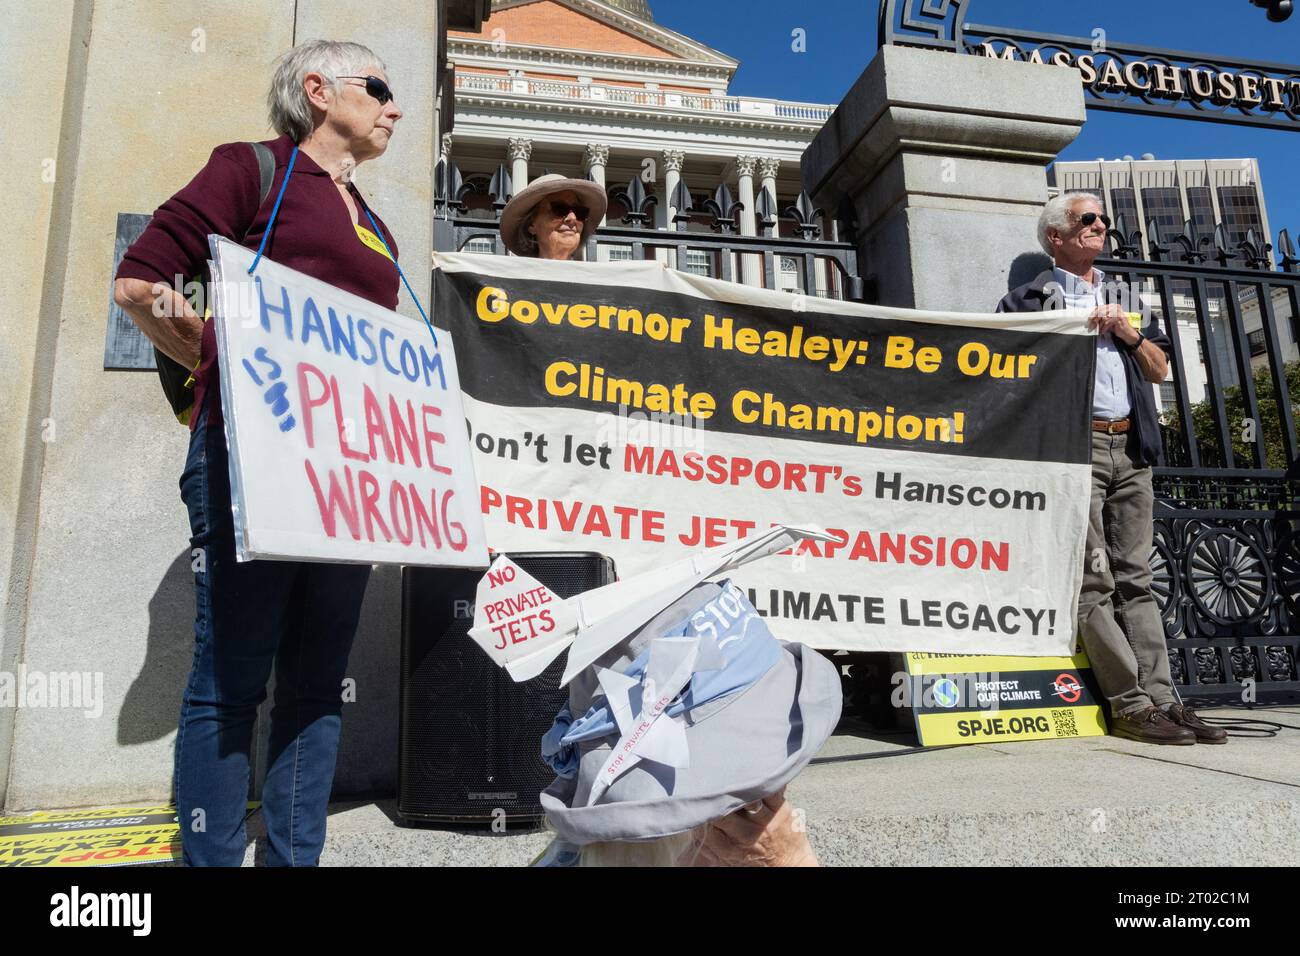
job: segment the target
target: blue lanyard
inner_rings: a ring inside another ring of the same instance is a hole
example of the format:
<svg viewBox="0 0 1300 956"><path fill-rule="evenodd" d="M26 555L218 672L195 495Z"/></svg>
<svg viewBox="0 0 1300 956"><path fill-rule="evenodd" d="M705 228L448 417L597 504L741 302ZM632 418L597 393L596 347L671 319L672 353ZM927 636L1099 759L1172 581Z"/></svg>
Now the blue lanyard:
<svg viewBox="0 0 1300 956"><path fill-rule="evenodd" d="M263 250L271 232L271 227L277 217L286 188L293 170L299 148L295 145L291 155L286 173L279 191L269 220L254 260L248 271L251 276L263 255Z"/></svg>
<svg viewBox="0 0 1300 956"><path fill-rule="evenodd" d="M368 204L362 198L362 207L373 227L375 234L383 245L386 252L398 271L401 279L415 303L431 334L435 347L438 346L436 333L428 317L410 285L396 259L392 254L383 236L382 232L375 221L368 208ZM360 199L359 190L355 192Z"/></svg>
<svg viewBox="0 0 1300 956"><path fill-rule="evenodd" d="M399 276L415 303L431 334L435 347L439 346L436 333L426 313L387 244L382 233L363 199L361 205L385 251L397 269ZM252 274L260 261L273 224L278 214L286 187L293 170L299 148L296 144L290 158L287 170L275 202L262 239L253 262L247 273Z"/></svg>

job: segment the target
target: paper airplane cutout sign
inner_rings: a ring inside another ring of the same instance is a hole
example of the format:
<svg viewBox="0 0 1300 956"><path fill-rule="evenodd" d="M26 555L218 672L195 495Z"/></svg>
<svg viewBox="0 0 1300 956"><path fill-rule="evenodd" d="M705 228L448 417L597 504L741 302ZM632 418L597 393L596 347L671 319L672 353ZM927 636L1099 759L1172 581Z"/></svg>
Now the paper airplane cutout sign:
<svg viewBox="0 0 1300 956"><path fill-rule="evenodd" d="M721 669L726 662L713 639L701 637L679 637L653 639L644 682L611 669L601 668L597 676L619 729L620 737L593 783L586 805L593 805L616 778L643 759L676 768L689 767L689 749L684 727L680 722L664 716L668 706L696 672ZM640 695L634 714L633 698Z"/></svg>
<svg viewBox="0 0 1300 956"><path fill-rule="evenodd" d="M552 658L567 645L576 625L575 613L557 595L506 556L500 555L477 585L474 624L468 635L500 666L507 666L521 658L531 658L555 648Z"/></svg>
<svg viewBox="0 0 1300 956"><path fill-rule="evenodd" d="M475 620L470 635L517 683L536 677L568 647L569 653L561 685L565 685L609 650L699 583L763 557L786 550L804 539L836 541L821 528L778 524L765 533L705 551L666 566L563 600L504 556L498 558L478 587Z"/></svg>

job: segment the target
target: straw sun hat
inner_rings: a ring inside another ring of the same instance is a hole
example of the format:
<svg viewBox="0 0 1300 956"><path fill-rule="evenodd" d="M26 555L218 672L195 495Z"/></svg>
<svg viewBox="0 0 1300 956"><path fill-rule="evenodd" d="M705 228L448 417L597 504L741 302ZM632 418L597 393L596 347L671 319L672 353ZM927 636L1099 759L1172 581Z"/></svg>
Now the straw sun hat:
<svg viewBox="0 0 1300 956"><path fill-rule="evenodd" d="M516 255L534 257L538 255L537 243L527 230L537 206L549 196L567 191L573 191L591 211L582 229L581 241L584 246L605 215L608 203L604 190L599 184L588 180L568 178L558 174L548 174L539 177L514 196L503 209L500 222L500 233L507 248Z"/></svg>

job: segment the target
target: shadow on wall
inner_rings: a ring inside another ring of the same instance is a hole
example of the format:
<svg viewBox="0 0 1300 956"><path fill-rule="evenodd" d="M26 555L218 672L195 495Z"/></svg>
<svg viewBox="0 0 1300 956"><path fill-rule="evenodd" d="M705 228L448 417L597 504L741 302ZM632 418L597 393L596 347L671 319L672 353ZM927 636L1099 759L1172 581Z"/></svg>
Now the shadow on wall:
<svg viewBox="0 0 1300 956"><path fill-rule="evenodd" d="M1041 252L1027 252L1019 255L1014 259L1009 269L1007 290L1008 292L1035 279L1042 271L1053 269L1053 259Z"/></svg>
<svg viewBox="0 0 1300 956"><path fill-rule="evenodd" d="M149 627L145 660L138 675L126 693L118 723L118 743L122 745L146 743L162 738L177 730L182 693L192 664L194 644L193 624L195 613L194 582L190 551L186 549L171 563L149 602Z"/></svg>
<svg viewBox="0 0 1300 956"><path fill-rule="evenodd" d="M398 567L382 566L372 572L347 672L357 687L357 702L345 704L335 784L336 795L396 792L401 573ZM117 744L124 745L147 743L166 737L177 730L181 701L193 662L195 602L190 550L184 550L172 561L150 600L146 655L139 673L127 690L118 721ZM251 758L260 771L265 753L269 708L265 703L260 709ZM268 702L273 691L273 679L268 686Z"/></svg>

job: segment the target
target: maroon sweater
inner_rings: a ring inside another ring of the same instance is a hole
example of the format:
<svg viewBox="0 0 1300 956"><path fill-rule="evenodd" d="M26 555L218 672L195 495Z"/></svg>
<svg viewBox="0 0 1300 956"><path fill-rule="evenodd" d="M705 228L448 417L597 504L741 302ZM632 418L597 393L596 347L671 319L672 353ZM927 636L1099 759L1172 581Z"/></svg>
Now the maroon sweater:
<svg viewBox="0 0 1300 956"><path fill-rule="evenodd" d="M219 145L194 179L157 209L150 224L126 252L115 277L160 281L180 290L178 283L199 274L207 284L208 233L216 233L256 250L262 239L295 143L287 134L266 142L276 159L276 172L266 202L259 208L260 175L255 154L246 142ZM400 280L395 266L386 256L361 242L346 205L330 175L300 149L263 256L392 310L397 307ZM196 376L193 428L209 388L213 391L208 420L210 427L223 424L214 322L204 323L201 344L201 363ZM358 209L358 224L373 232L358 190L350 186ZM394 257L399 255L398 245L385 223L371 210Z"/></svg>

